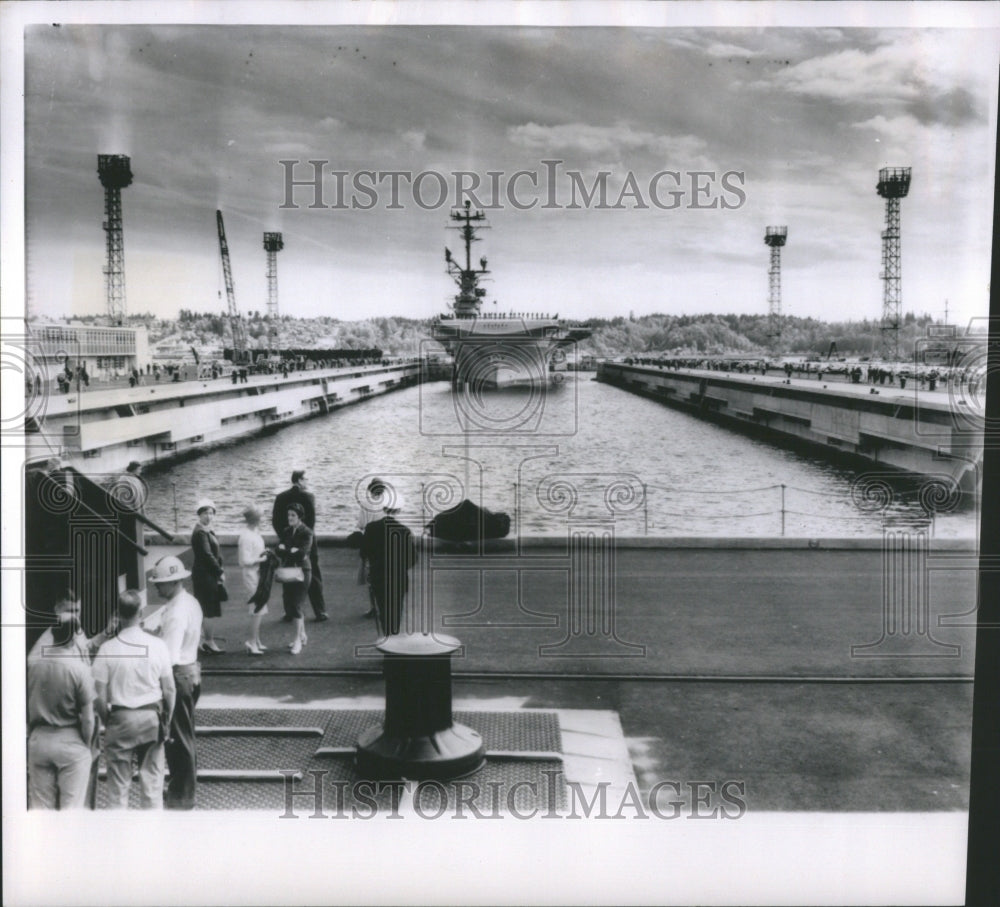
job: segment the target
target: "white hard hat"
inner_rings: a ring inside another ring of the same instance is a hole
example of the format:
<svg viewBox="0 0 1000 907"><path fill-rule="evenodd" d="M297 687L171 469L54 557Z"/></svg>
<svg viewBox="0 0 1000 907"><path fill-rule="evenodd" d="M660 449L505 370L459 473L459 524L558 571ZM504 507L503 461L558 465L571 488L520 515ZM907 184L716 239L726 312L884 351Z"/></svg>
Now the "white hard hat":
<svg viewBox="0 0 1000 907"><path fill-rule="evenodd" d="M199 500L196 506L196 513L200 514L203 509L211 508L215 513L217 510L215 504L211 499L205 498Z"/></svg>
<svg viewBox="0 0 1000 907"><path fill-rule="evenodd" d="M165 556L157 562L149 577L150 583L161 583L178 581L192 576L178 557L171 556Z"/></svg>

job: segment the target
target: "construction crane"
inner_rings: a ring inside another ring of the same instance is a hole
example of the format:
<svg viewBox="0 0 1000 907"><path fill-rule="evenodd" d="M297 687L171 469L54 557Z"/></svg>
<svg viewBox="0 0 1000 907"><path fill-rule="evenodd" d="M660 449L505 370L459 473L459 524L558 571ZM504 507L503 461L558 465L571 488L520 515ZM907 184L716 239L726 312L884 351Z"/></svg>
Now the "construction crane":
<svg viewBox="0 0 1000 907"><path fill-rule="evenodd" d="M233 341L233 365L246 365L250 363L250 357L245 326L236 305L229 253L221 210L217 210L216 215L224 279L227 297L228 315Z"/></svg>

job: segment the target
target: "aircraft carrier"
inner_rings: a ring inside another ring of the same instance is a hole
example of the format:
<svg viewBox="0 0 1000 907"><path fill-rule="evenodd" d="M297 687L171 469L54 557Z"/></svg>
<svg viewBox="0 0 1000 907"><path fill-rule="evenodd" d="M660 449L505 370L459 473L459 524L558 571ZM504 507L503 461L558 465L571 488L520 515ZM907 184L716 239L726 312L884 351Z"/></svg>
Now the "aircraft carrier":
<svg viewBox="0 0 1000 907"><path fill-rule="evenodd" d="M449 312L438 317L432 327L432 337L444 346L453 359L452 385L457 390L467 387L476 391L514 384L538 384L559 378L566 367L566 350L590 336L588 328L564 326L558 316L541 313L483 312L486 289L479 283L488 274L486 257L480 257L477 268L472 260L471 245L479 239L476 232L486 226L484 212L472 209L467 200L464 207L451 213L451 219L456 222L464 247L464 265L455 259L449 249L444 250L448 271L459 288Z"/></svg>

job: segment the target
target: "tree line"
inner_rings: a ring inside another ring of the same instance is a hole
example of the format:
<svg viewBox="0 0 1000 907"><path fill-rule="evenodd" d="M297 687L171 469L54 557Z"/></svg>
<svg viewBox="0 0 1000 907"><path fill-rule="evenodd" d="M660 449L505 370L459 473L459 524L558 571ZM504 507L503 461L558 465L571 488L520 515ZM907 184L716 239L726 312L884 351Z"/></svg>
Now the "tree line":
<svg viewBox="0 0 1000 907"><path fill-rule="evenodd" d="M867 356L879 350L881 334L878 320L826 321L810 317L784 316L777 344L773 346L767 314L702 314L678 315L656 313L635 317L595 318L573 323L591 330L591 336L578 344L578 352L604 357L655 353L748 354L776 349L785 355L826 355L834 343L838 354L846 356ZM357 349L379 348L391 355L411 355L439 350L430 339L432 320L401 317L378 317L349 321L327 316L303 319L282 314L279 327L282 346ZM148 313L130 316L129 323L147 325L152 343L178 332L204 343L221 342L229 337L228 319L221 313L181 309L176 319L160 319ZM930 333L931 315L905 315L899 329L900 354L910 357L916 344ZM266 342L270 322L265 312L252 311L244 315L248 335L257 345ZM100 320L100 315L76 320Z"/></svg>

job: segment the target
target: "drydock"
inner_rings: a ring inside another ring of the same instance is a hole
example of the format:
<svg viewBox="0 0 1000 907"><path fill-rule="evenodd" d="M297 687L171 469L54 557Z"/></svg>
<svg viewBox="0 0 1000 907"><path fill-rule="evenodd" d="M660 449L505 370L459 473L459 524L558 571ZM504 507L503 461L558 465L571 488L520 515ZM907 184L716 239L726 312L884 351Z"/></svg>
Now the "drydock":
<svg viewBox="0 0 1000 907"><path fill-rule="evenodd" d="M735 375L692 369L668 369L660 366L601 363L597 379L735 429L753 432L769 439L804 444L824 455L846 457L911 474L931 477L952 488L956 482L963 490L972 491L979 485L983 451L983 415L956 390L935 391L870 388L865 385L831 384L772 376Z"/></svg>
<svg viewBox="0 0 1000 907"><path fill-rule="evenodd" d="M230 441L328 412L382 394L416 384L421 378L421 362L414 360L401 363L310 370L283 375L249 375L244 383L233 384L229 378L81 392L46 397L42 409L27 423L25 435L30 457L45 457L59 454L84 474L120 471L131 461L148 464L167 461L211 445Z"/></svg>

